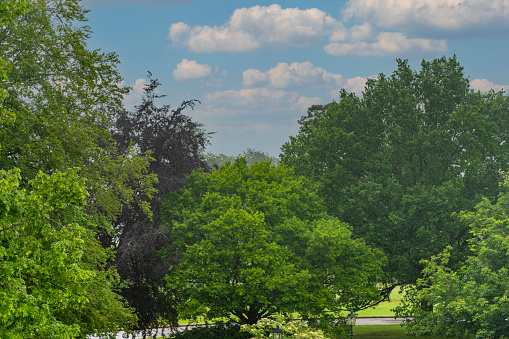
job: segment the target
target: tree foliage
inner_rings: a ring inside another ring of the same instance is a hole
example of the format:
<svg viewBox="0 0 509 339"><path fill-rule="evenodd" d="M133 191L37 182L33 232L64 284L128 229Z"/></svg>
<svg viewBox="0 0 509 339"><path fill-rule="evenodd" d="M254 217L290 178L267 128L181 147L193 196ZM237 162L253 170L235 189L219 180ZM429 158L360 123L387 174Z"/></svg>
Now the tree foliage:
<svg viewBox="0 0 509 339"><path fill-rule="evenodd" d="M89 50L86 43L92 31L85 23L87 10L81 8L78 0L59 1L55 0L9 1L0 3L0 40L1 72L0 163L4 184L16 190L9 196L2 185L4 202L11 210L2 215L2 264L5 268L0 290L6 308L2 307L2 337L72 338L95 332L115 331L120 326L126 326L134 319L130 309L124 307L119 296L111 291L120 283L114 269L106 267L106 261L113 259L109 250L103 250L96 239L113 232L111 224L124 205L136 203L132 200L136 192L143 192L147 198L152 197L155 175L147 175L149 155L139 155L132 146L119 155L108 129L113 118L108 108L119 107L122 96L128 90L117 86L121 79L116 67L118 61L115 54Z"/></svg>
<svg viewBox="0 0 509 339"><path fill-rule="evenodd" d="M236 322L253 324L263 317L278 312L298 312L309 315L321 314L325 309L332 311L344 308L357 308L379 299L378 284L382 275L383 255L367 247L363 242L351 239L349 226L324 214L321 202L312 183L293 174L292 170L283 166L271 166L269 162L256 163L248 167L245 158L239 158L232 164L227 164L209 174L202 171L195 172L188 177L188 186L180 192L172 195L165 203L170 236L174 241L164 253L180 256L179 263L170 269L169 287L182 299L179 307L181 318L191 318L204 315L208 318L224 317Z"/></svg>
<svg viewBox="0 0 509 339"><path fill-rule="evenodd" d="M218 167L229 162L231 163L235 162L236 158L240 156L244 157L247 161L247 165L250 166L255 163L265 161L269 161L275 165L278 163L278 159L271 156L267 153L249 148L247 150L243 151L243 153L237 156L230 156L223 154L218 154L218 155L208 152L203 156L210 167Z"/></svg>
<svg viewBox="0 0 509 339"><path fill-rule="evenodd" d="M81 167L81 175L88 178L87 186L94 208L90 210L104 221L100 224L108 233L109 223L120 211L121 203L131 201L133 189L126 184L130 180L150 192L154 178L143 174L148 164L148 157L136 156L132 150L126 151L119 156L107 128L112 120L107 108L119 106L126 90L116 85L122 80L116 68L118 61L116 54L88 50L86 43L91 34L89 26L79 25L85 21L87 10L80 7L78 0L61 1L31 0L29 9L14 23L3 25L0 29L0 54L10 62L7 74L8 81L4 84L7 94L2 103L2 107L11 113L10 119L0 122L0 169L20 168L23 180L30 180L40 171L48 173L75 167Z"/></svg>
<svg viewBox="0 0 509 339"><path fill-rule="evenodd" d="M419 71L412 70L407 61L398 60L398 69L390 76L381 75L368 80L362 97L341 90L340 101L321 106L313 106L299 122L301 126L298 134L282 146L281 162L294 167L297 174L306 176L321 183L321 194L325 197L328 212L354 227L354 236L365 239L368 243L384 250L389 259L388 271L397 284L414 283L421 273L423 266L418 262L440 252L448 245L453 245L455 258L460 257L466 246L467 228L452 212L471 209L484 196L494 200L498 192L498 173L508 167L509 100L501 93L476 94L469 89L469 82L455 57L423 61Z"/></svg>
<svg viewBox="0 0 509 339"><path fill-rule="evenodd" d="M152 197L137 189L134 199L138 202L124 207L121 213L114 223L115 235L103 240L117 248L115 264L122 279L131 283L122 290L122 294L137 311L139 319L138 326L142 328L155 327L162 318L166 321L176 321L175 309L171 299L160 286L164 284L163 278L166 274L173 258L162 260L155 254L170 241L160 226L161 203L162 197L184 186L186 175L199 168L207 168L207 165L200 155L199 150L204 148L208 135L202 130L200 125L182 112L187 108L194 106L195 101L186 101L174 110L167 105L156 106L156 100L165 96L157 94L160 83L157 79L153 79L149 73L150 83L145 87L141 105L136 106L134 113L124 110L115 111L112 135L116 142L118 154L123 154L133 147L140 155L149 153L152 160L148 168L149 173L157 176L158 181L154 186L155 191ZM142 208L145 201L150 203L150 215Z"/></svg>
<svg viewBox="0 0 509 339"><path fill-rule="evenodd" d="M48 176L40 172L35 179L29 181L30 191L20 188L20 171L16 169L11 171L0 171L0 308L0 337L5 338L85 338L87 334L113 332L135 319L113 291L119 279L115 271L104 269L111 252L103 248L94 236L92 220L86 213L86 203L88 194L85 189L85 181L77 175L76 171L61 172Z"/></svg>
<svg viewBox="0 0 509 339"><path fill-rule="evenodd" d="M398 314L405 316L413 316L413 321L409 323L408 331L417 334L442 334L462 338L473 334L477 338L498 338L509 333L509 323L506 318L509 311L509 295L507 287L509 283L509 216L509 182L506 177L504 184L504 191L495 204L486 199L478 204L474 212L462 212L460 216L470 224L469 229L472 235L469 244L470 253L459 269L455 270L449 268L450 248L426 262L424 277L418 281L418 285L410 291L403 307L399 307Z"/></svg>

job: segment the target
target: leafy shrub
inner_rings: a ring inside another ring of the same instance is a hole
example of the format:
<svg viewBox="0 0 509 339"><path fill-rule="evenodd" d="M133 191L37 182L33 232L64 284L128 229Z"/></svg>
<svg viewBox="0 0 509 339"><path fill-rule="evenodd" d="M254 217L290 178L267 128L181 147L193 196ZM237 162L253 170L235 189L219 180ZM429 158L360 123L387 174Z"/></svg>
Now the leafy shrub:
<svg viewBox="0 0 509 339"><path fill-rule="evenodd" d="M292 321L291 319L287 319L282 315L275 315L272 319L264 318L254 325L241 325L242 330L251 334L257 339L268 339L273 331L278 325L283 334L283 338L306 339L324 339L328 337L319 329L313 329L309 327L307 323L300 321Z"/></svg>

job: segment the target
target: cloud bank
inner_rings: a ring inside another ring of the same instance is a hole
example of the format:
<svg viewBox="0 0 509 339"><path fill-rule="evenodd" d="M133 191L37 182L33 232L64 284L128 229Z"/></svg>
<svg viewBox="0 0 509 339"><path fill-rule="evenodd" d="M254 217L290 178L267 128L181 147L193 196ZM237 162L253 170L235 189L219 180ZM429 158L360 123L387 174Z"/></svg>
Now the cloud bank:
<svg viewBox="0 0 509 339"><path fill-rule="evenodd" d="M306 48L322 44L327 38L330 43L323 48L327 54L340 56L345 55L389 55L414 50L423 50L429 52L443 51L447 50L447 43L442 40L420 39L410 39L401 33L378 32L369 24L362 24L347 28L342 23L318 9L314 8L302 10L297 8L283 8L277 4L269 6L256 6L249 8L236 9L228 22L220 26L190 26L184 22L173 23L169 29L169 37L172 41L173 46L184 47L196 53L235 52L247 52L265 48L273 49Z"/></svg>
<svg viewBox="0 0 509 339"><path fill-rule="evenodd" d="M403 32L430 31L452 32L463 30L484 30L493 31L503 27L508 28L509 24L509 0L389 0L349 0L342 11L345 20L354 19L364 22L370 22L381 28L401 30Z"/></svg>
<svg viewBox="0 0 509 339"><path fill-rule="evenodd" d="M308 47L321 44L324 36L330 34L342 25L324 12L315 8L303 10L296 8L283 9L277 4L269 6L256 6L249 8L236 9L228 22L221 26L196 26L192 27L182 22L172 24L169 29L169 37L175 45L188 47L190 51L200 53L223 52L245 52L263 48L293 48Z"/></svg>
<svg viewBox="0 0 509 339"><path fill-rule="evenodd" d="M475 79L470 82L470 87L475 90L477 91L484 92L488 92L492 90L496 92L502 91L507 92L508 89L509 91L509 85L497 85L492 82L491 82L486 79Z"/></svg>

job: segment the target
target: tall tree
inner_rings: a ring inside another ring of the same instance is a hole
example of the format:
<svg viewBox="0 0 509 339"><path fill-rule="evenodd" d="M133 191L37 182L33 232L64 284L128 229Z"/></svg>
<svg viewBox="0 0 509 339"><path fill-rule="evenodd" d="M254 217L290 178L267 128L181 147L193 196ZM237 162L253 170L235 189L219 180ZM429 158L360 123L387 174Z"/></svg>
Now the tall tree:
<svg viewBox="0 0 509 339"><path fill-rule="evenodd" d="M106 233L110 222L120 210L121 202L131 200L132 188L125 185L129 179L137 177L138 186L150 188L153 178L142 175L148 165L148 157L135 156L132 149L119 156L107 128L111 123L112 118L107 107L120 107L122 96L127 90L116 85L122 80L116 68L118 60L114 53L101 54L98 50L90 51L87 47L87 41L91 34L90 27L81 25L86 19L87 10L81 7L78 0L61 1L38 0L30 2L30 8L14 23L0 26L0 53L10 64L5 85L8 95L2 102L3 108L13 113L10 120L2 122L0 133L0 168L5 169L19 168L24 181L35 177L39 170L48 173L80 166L82 175L88 178L87 189L91 193L90 200L96 206L92 211L102 218Z"/></svg>
<svg viewBox="0 0 509 339"><path fill-rule="evenodd" d="M0 169L18 173L17 182L25 190L18 194L30 197L37 204L37 194L53 199L52 194L64 194L56 207L41 202L41 210L36 206L23 206L18 216L22 222L18 224L9 218L3 223L10 230L9 223L15 224L11 231L2 231L4 248L20 249L30 266L25 273L14 270L15 285L10 281L1 284L2 293L13 293L12 287L28 293L8 307L26 307L25 319L11 318L32 330L37 327L54 325L61 330L57 337L66 338L96 331L111 331L127 324L133 317L112 291L118 283L115 271L104 266L110 252L101 249L94 238L113 233L111 223L125 204L132 204L134 192L144 192L148 198L152 195L155 176L146 174L150 156L137 154L133 147L119 155L108 129L113 118L107 108L120 106L122 95L127 91L117 85L121 79L116 66L118 61L115 54L89 50L86 43L92 31L84 23L87 11L81 7L78 0L31 0L23 11L20 7L25 1L8 1L0 3L0 15L18 15L2 19L0 27L1 84L0 151ZM36 182L47 175L73 172L65 180L54 183L55 188L45 187L45 191L37 191ZM74 211L71 207L76 202L64 200L72 193L87 199L85 204L81 200ZM6 264L17 264L10 249L3 258ZM34 332L24 337L50 337L50 332ZM75 286L65 271L79 273ZM76 224L60 225L61 219L69 223L76 212ZM76 190L68 194L62 186L66 185ZM32 225L30 229L23 229L24 223ZM63 327L53 322L53 318L62 323ZM73 180L79 180L81 186L76 186ZM38 306L32 309L31 302L35 302ZM39 312L47 312L47 319ZM62 256L55 254L59 248ZM81 295L81 301L73 293ZM75 247L68 243L76 241ZM58 212L47 214L53 209ZM55 277L47 277L51 272Z"/></svg>
<svg viewBox="0 0 509 339"><path fill-rule="evenodd" d="M179 311L182 318L202 316L211 319L224 317L238 323L253 324L263 317L279 311L291 313L296 311L309 316L350 308L359 309L380 299L379 287L383 277L382 270L385 258L379 251L371 249L359 240L353 240L348 225L326 215L313 183L293 174L292 170L283 166L272 166L267 161L248 166L245 158L238 158L234 163L225 165L209 174L202 171L195 172L188 177L188 186L180 192L172 194L165 203L167 224L173 241L163 254L180 256L179 263L173 266L167 279L173 292L180 300Z"/></svg>
<svg viewBox="0 0 509 339"><path fill-rule="evenodd" d="M295 167L295 172L323 183L321 192L325 198L329 213L354 226L354 235L385 251L389 259L388 268L396 284L414 283L421 273L420 259L428 259L450 245L456 249L456 255L466 248L467 227L452 212L471 209L484 196L494 199L499 191L497 183L499 171L506 170L509 163L509 100L500 93L474 93L469 88L469 82L455 57L422 62L420 72L412 70L407 61L398 60L398 69L389 77L383 74L368 80L362 98L342 90L339 101L323 106L312 106L308 114L299 121L301 127L298 135L282 146L281 162Z"/></svg>
<svg viewBox="0 0 509 339"><path fill-rule="evenodd" d="M162 260L156 255L160 249L168 245L169 239L160 226L160 221L162 197L184 186L186 175L199 168L209 168L199 153L207 141L207 135L199 124L183 113L185 109L194 107L195 100L186 101L174 110L167 105L156 106L156 100L165 97L157 94L160 81L152 78L149 71L150 82L145 87L141 105L136 106L134 113L124 110L116 111L112 132L119 154L127 153L130 148L135 148L140 154L149 154L152 160L148 169L149 173L157 176L158 180L154 187L156 191L151 198L139 190L134 196L138 203L125 206L114 224L115 236L108 239L117 249L115 264L122 279L129 281L129 286L122 289L122 294L137 311L140 328L149 328L159 325L157 321L177 321L173 302L161 286L165 284L164 279L172 260ZM152 213L148 214L142 208L144 200L150 203Z"/></svg>

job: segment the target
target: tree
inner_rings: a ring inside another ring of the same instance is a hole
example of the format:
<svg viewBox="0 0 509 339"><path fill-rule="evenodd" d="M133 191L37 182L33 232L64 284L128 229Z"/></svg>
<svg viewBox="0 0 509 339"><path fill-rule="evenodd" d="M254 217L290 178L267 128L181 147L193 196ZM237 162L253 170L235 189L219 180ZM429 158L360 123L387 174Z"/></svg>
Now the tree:
<svg viewBox="0 0 509 339"><path fill-rule="evenodd" d="M156 327L162 319L166 322L176 322L175 305L161 286L165 284L164 278L174 257L163 261L156 253L170 241L160 225L161 205L162 197L184 186L186 175L199 168L209 168L198 152L206 145L208 135L201 129L201 125L195 122L189 117L183 114L184 109L194 106L195 101L186 101L172 111L167 104L157 108L155 100L165 96L156 94L160 82L152 78L149 71L150 82L145 88L141 104L132 112L121 110L115 111L111 137L116 141L118 154L123 154L134 147L140 155L149 154L152 159L148 168L149 173L157 176L158 181L154 186L155 192L150 196L139 189L134 196L137 202L124 207L121 213L114 223L115 233L105 237L103 241L117 249L115 264L122 279L130 283L122 289L122 294L136 310L139 318L138 328L149 328ZM150 202L150 215L143 210L143 202Z"/></svg>
<svg viewBox="0 0 509 339"><path fill-rule="evenodd" d="M111 333L135 320L129 309L124 306L119 295L113 292L119 277L113 269L104 269L108 259L112 254L111 250L104 249L94 237L94 221L86 214L86 203L88 194L85 189L85 180L79 177L76 171L59 172L50 176L40 172L35 179L29 181L30 191L20 188L20 171L16 169L11 171L0 171L0 307L0 337L5 338L86 338L86 335Z"/></svg>
<svg viewBox="0 0 509 339"><path fill-rule="evenodd" d="M353 236L365 239L368 244L384 250L389 259L387 270L393 278L394 284L412 284L420 277L423 266L418 262L440 252L449 245L454 247L452 263L457 262L466 249L467 227L452 212L472 209L482 196L494 199L499 191L497 183L499 171L507 169L509 161L509 142L508 98L499 93L477 94L469 89L469 82L455 57L423 61L419 72L412 70L406 61L398 60L398 68L389 78L383 74L368 80L362 98L342 90L339 101L323 106L313 106L301 120L299 134L282 146L281 162L295 168L295 172L322 183L321 193L325 198L328 212L353 226Z"/></svg>
<svg viewBox="0 0 509 339"><path fill-rule="evenodd" d="M448 262L451 255L451 248L427 261L423 278L418 281L418 285L409 293L404 305L397 310L400 315L413 317L413 321L409 322L408 331L417 334L442 334L463 338L473 334L477 338L499 338L509 333L509 323L506 318L509 311L509 293L507 289L509 282L509 234L508 230L509 220L509 180L505 175L504 190L495 204L486 199L477 205L475 212L462 212L460 217L471 223L469 227L472 237L469 241L470 254L458 269L454 270L448 267Z"/></svg>
<svg viewBox="0 0 509 339"><path fill-rule="evenodd" d="M278 163L278 159L269 155L269 154L264 152L248 148L247 150L243 152L240 156L246 158L248 166L250 166L255 163L265 161L269 161L275 165ZM216 155L210 152L207 152L204 157L210 167L220 166L229 162L233 163L238 156L230 156L223 154Z"/></svg>
<svg viewBox="0 0 509 339"><path fill-rule="evenodd" d="M94 206L90 211L103 221L97 225L105 228L104 232L108 233L109 223L119 213L122 203L131 201L133 188L125 184L132 178L139 188L150 192L154 178L143 174L150 161L147 156L137 156L132 149L118 155L108 129L112 120L107 107L120 107L122 96L128 90L117 86L121 79L116 66L118 59L114 53L102 53L88 50L86 43L91 34L89 26L80 26L86 19L87 10L80 7L78 0L60 1L37 0L30 2L30 6L17 21L0 27L0 55L10 63L7 75L8 81L3 85L8 94L2 101L2 107L11 113L10 119L0 122L0 169L20 168L22 179L27 181L35 177L39 171L50 173L75 167L81 167L81 175L88 178L87 189Z"/></svg>
<svg viewBox="0 0 509 339"><path fill-rule="evenodd" d="M261 318L280 311L289 313L296 311L310 316L352 307L357 309L380 299L378 286L381 281L384 258L380 252L369 248L361 240L351 240L349 226L325 214L314 184L293 174L292 170L284 166L273 166L267 161L248 166L245 158L239 158L233 163L224 165L218 170L208 173L197 171L188 176L186 188L170 196L165 203L166 217L172 243L164 253L180 257L178 264L171 268L168 279L170 288L180 299L179 309L181 317L190 318L204 315L208 319L222 317L241 323L254 324Z"/></svg>
<svg viewBox="0 0 509 339"><path fill-rule="evenodd" d="M134 146L119 154L109 131L112 120L109 108L120 107L122 95L128 90L117 86L121 79L116 66L118 60L115 54L89 50L86 43L91 34L90 27L83 25L88 11L80 7L78 0L59 1L36 0L23 7L24 1L4 1L0 6L2 21L0 28L0 74L2 78L0 100L0 169L19 173L18 182L25 195L36 199L38 193L46 196L52 192L50 188L41 193L33 185L42 177L72 172L77 175L65 177L70 181L80 179L79 190L86 190L86 203L81 202L75 211L63 211L66 220L76 214L76 234L61 233L59 224L53 224L60 212L47 222L41 220L26 233L12 220L4 221L17 225L4 234L4 248L17 249L36 264L41 260L40 270L31 267L26 274L18 270L12 271L15 280L0 284L0 293L8 295L14 292L11 287L26 291L18 295L20 300L7 301L6 307L21 307L19 312L6 315L6 336L23 337L15 333L18 322L27 328L26 337L50 337L50 326L54 324L57 337L74 337L95 331L114 331L120 326L127 326L133 319L130 309L123 307L119 297L111 291L118 286L119 281L114 269L104 264L113 257L98 245L97 239L113 233L111 225L123 206L139 202L145 212L149 213L148 201L134 200L135 194L141 193L150 200L154 190L155 175L147 174L150 158L147 154L138 154ZM77 290L66 296L66 285L74 286L69 276L62 272L65 268L82 276L76 276ZM26 218L37 218L46 211L23 206ZM54 274L62 274L62 281L46 276L59 259L63 266L53 270ZM17 262L9 249L5 263L25 267L23 262ZM77 241L67 261L65 245ZM65 258L56 256L57 248L51 247L51 239L63 252ZM73 182L64 181L55 184L77 188ZM17 16L5 20L3 14ZM23 302L34 303L23 309ZM43 262L46 256L54 262ZM30 295L39 289L42 294ZM58 246L60 237L66 241ZM60 188L56 186L54 192L60 192ZM24 245L28 252L22 251Z"/></svg>

